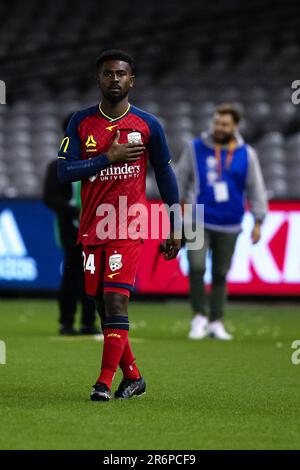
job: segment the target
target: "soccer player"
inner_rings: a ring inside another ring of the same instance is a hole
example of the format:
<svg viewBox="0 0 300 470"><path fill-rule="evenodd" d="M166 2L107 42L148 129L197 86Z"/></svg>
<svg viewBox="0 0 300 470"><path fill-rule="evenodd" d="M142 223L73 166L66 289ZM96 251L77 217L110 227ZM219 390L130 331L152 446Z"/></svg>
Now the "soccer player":
<svg viewBox="0 0 300 470"><path fill-rule="evenodd" d="M128 336L129 325L128 314L128 302L133 286L142 248L142 239L122 239L118 236L121 223L118 216L119 196L127 197L129 206L135 203L146 204L145 186L147 161L153 166L157 183L163 202L170 206L179 202L178 188L176 178L170 164L170 156L163 130L157 119L152 115L135 107L128 102L128 94L134 83L135 66L133 58L125 52L118 50L107 50L101 54L96 63L98 81L102 96L101 103L75 113L71 119L58 154L59 158L58 173L63 181L82 180L81 196L82 200L82 211L78 241L82 242L85 271L86 294L96 297L104 336L104 341L101 371L91 394L91 399L97 401L108 401L111 397L111 387L114 376L119 365L123 373L123 378L115 394L115 398L130 398L135 395L142 395L147 387L135 362ZM117 232L108 238L99 233L99 215L104 204L110 204L116 209L117 219ZM180 248L180 240L175 238L172 224L170 235L166 243L165 256L166 261L175 258ZM128 217L127 228L132 218Z"/></svg>

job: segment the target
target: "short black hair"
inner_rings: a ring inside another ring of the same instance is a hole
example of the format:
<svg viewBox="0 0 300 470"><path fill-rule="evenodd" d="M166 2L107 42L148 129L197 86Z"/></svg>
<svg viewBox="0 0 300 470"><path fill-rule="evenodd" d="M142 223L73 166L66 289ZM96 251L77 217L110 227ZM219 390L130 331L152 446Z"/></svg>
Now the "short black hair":
<svg viewBox="0 0 300 470"><path fill-rule="evenodd" d="M231 103L226 103L219 105L216 109L216 113L223 115L225 114L229 114L231 115L234 122L234 123L238 125L240 123L242 115L241 114L241 110L235 105Z"/></svg>
<svg viewBox="0 0 300 470"><path fill-rule="evenodd" d="M119 49L110 49L102 52L98 58L97 57L96 64L97 70L102 66L104 62L111 60L118 60L126 62L130 65L132 73L133 75L135 72L135 62L132 56L124 51L123 51Z"/></svg>

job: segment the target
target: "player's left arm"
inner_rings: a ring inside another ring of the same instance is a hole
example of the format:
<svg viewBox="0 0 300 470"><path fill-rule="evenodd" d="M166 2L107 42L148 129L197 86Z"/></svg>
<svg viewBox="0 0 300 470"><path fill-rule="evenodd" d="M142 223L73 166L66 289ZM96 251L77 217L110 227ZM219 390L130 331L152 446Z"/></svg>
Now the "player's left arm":
<svg viewBox="0 0 300 470"><path fill-rule="evenodd" d="M254 217L255 221L251 236L253 244L258 242L261 236L261 225L267 213L268 207L265 184L257 155L255 151L252 147L248 146L248 168L246 184L246 195L250 206L250 210Z"/></svg>
<svg viewBox="0 0 300 470"><path fill-rule="evenodd" d="M154 170L156 180L161 197L164 203L170 207L173 206L175 210L171 214L170 220L171 228L171 232L169 238L166 242L165 254L165 258L167 261L176 257L181 246L181 215L179 201L179 193L177 181L175 174L171 166L171 158L163 129L157 120L153 120L150 127L149 156L150 162Z"/></svg>

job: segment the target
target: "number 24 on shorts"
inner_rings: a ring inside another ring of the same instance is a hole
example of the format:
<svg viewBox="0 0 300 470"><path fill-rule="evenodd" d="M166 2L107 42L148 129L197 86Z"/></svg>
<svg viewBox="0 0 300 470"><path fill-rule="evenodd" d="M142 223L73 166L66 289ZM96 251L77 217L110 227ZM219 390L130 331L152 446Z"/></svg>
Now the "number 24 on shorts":
<svg viewBox="0 0 300 470"><path fill-rule="evenodd" d="M84 252L82 253L83 257L83 265L84 271L90 271L91 274L94 274L96 269L95 267L95 263L94 254L89 254L87 259L86 257L86 254Z"/></svg>

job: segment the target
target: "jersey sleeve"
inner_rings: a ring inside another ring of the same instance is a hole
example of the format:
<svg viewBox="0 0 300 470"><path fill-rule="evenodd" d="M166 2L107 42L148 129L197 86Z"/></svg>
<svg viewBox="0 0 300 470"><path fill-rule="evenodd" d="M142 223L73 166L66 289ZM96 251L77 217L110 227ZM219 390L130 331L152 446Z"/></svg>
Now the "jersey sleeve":
<svg viewBox="0 0 300 470"><path fill-rule="evenodd" d="M153 120L150 125L150 133L149 152L149 156L150 162L154 169L157 167L164 166L171 162L171 158L168 147L165 135L161 125L158 120L154 119Z"/></svg>
<svg viewBox="0 0 300 470"><path fill-rule="evenodd" d="M86 160L81 159L81 141L78 132L78 126L79 122L77 113L75 113L70 120L65 136L62 141L58 154L58 165L57 170L59 179L64 182L71 182L78 181L94 176L97 172L107 168L110 164L108 157L105 154L96 156L90 159Z"/></svg>
<svg viewBox="0 0 300 470"><path fill-rule="evenodd" d="M58 154L58 159L81 160L81 141L78 132L78 125L77 112L71 118L69 123L64 137L61 144Z"/></svg>
<svg viewBox="0 0 300 470"><path fill-rule="evenodd" d="M153 167L157 184L162 200L166 205L175 209L177 204L177 210L170 218L171 230L178 230L179 225L181 228L181 218L179 208L179 197L177 181L175 174L170 164L171 163L171 159L164 132L161 126L157 120L155 120L150 128L151 132L150 136L149 153L149 159Z"/></svg>

